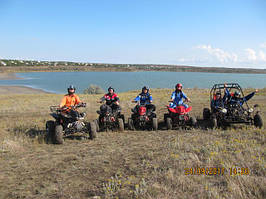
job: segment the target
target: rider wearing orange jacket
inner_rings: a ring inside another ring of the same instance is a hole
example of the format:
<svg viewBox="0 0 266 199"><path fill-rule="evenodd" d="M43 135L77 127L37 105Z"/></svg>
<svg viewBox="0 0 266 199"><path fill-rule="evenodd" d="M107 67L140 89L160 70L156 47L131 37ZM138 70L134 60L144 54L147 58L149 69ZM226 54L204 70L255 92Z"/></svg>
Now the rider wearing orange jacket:
<svg viewBox="0 0 266 199"><path fill-rule="evenodd" d="M78 111L72 109L71 110L72 106L78 105L82 103L83 103L80 99L76 94L74 94L76 89L75 88L73 85L70 85L67 90L68 92L69 93L65 95L61 101L60 106L60 108L68 108L68 110L66 110L66 113L70 114L72 117L77 118L78 118L79 114Z"/></svg>

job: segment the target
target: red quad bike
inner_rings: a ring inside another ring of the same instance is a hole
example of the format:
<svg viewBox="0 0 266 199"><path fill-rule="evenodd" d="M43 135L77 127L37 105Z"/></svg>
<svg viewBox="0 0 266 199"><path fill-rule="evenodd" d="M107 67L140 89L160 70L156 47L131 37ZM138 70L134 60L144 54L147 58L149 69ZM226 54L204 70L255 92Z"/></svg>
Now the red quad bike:
<svg viewBox="0 0 266 199"><path fill-rule="evenodd" d="M196 127L197 121L195 117L193 116L191 116L190 118L189 113L192 109L192 107L185 108L183 105L176 106L176 108L170 108L168 104L167 108L169 113L165 114L164 115L164 121L168 130L174 129L172 128L175 127L185 127L187 126Z"/></svg>
<svg viewBox="0 0 266 199"><path fill-rule="evenodd" d="M128 119L128 126L129 130L133 130L137 129L144 130L146 129L158 131L158 121L154 112L147 109L146 104L140 104L137 110L136 109L132 109L133 115L132 113L131 118Z"/></svg>
<svg viewBox="0 0 266 199"><path fill-rule="evenodd" d="M55 119L55 121L51 120L46 122L47 140L47 141L51 140L53 144L63 144L64 140L64 138L69 138L73 137L80 138L88 138L92 139L96 138L96 130L95 125L93 122L87 123L84 122L85 113L78 113L78 117L71 116L71 114L67 114L66 112L71 109L71 110L75 110L80 107L85 107L86 105L87 104L83 103L82 104L74 106L70 108L66 107L67 108L61 108L58 106L52 106L50 107L51 113L50 115Z"/></svg>

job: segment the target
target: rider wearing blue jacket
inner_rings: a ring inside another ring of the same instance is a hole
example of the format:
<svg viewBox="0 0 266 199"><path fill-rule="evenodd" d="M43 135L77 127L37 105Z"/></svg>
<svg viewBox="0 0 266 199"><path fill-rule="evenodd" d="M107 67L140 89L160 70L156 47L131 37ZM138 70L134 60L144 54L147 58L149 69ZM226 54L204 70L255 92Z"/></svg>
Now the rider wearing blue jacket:
<svg viewBox="0 0 266 199"><path fill-rule="evenodd" d="M225 86L225 94L227 98L229 104L237 104L239 103L241 107L244 103L245 102L252 98L255 94L256 93L258 92L258 89L257 89L253 92L244 97L240 97L240 93L239 91L235 91L233 95L232 97L229 90L227 89L229 88L226 88L226 83Z"/></svg>
<svg viewBox="0 0 266 199"><path fill-rule="evenodd" d="M150 111L155 111L156 108L155 107L152 103L151 105L153 99L151 94L149 92L149 88L145 86L142 88L142 92L134 99L135 102L139 102L140 105L142 105L146 106L147 110ZM139 106L138 104L134 109L135 109L134 112L138 110Z"/></svg>
<svg viewBox="0 0 266 199"><path fill-rule="evenodd" d="M190 102L191 102L191 101L182 90L182 84L178 83L175 88L177 89L173 92L171 96L171 100L169 101L172 101L169 106L171 108L176 108L176 106L182 105L186 108L188 108L188 105L186 104L184 104L183 99L185 99L185 101Z"/></svg>

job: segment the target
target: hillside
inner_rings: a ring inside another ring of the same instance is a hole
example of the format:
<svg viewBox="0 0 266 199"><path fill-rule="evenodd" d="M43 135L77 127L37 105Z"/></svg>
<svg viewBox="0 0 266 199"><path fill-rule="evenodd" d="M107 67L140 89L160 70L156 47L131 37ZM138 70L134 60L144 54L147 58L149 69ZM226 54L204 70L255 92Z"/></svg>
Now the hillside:
<svg viewBox="0 0 266 199"><path fill-rule="evenodd" d="M141 64L120 64L98 63L77 62L57 61L47 61L25 60L12 60L2 59L0 62L0 72L21 72L44 71L163 71L186 72L201 72L224 73L266 73L266 69L241 68L233 68L211 67L202 67L179 65Z"/></svg>
<svg viewBox="0 0 266 199"><path fill-rule="evenodd" d="M185 129L166 131L161 124L158 132L148 131L100 132L96 140L66 140L63 145L46 144L44 140L45 122L52 119L49 115L49 106L58 104L63 95L49 94L18 94L0 95L1 104L0 113L0 198L41 198L45 199L54 198L66 199L75 198L99 198L146 198L150 199L175 198L265 198L266 193L265 162L265 139L266 129L257 129L252 126L239 125L224 129L210 130L207 123L202 121L202 109L209 106L209 90L185 89L185 93L192 99L192 114L199 119L199 129ZM161 121L166 110L165 106L172 90L162 89L157 89L152 92L158 115ZM97 95L80 95L81 99L86 102L87 121L91 121L97 117L96 111L99 105L95 101L101 96ZM205 168L209 167L226 168L225 174L209 176L201 175L185 175L186 168ZM133 91L119 94L123 111L128 119L131 109L135 105L130 102L139 92ZM266 111L266 89L261 89L257 95L250 101L251 105L258 104L260 105L265 125ZM229 169L234 167L249 168L249 174L237 175L229 175ZM245 90L245 94L251 91Z"/></svg>

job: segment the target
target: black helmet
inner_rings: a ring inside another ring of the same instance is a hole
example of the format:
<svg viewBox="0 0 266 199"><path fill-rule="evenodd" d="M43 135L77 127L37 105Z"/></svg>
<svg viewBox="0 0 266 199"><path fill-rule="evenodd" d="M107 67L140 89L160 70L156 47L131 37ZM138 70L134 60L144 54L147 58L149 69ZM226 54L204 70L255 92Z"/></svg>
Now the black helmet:
<svg viewBox="0 0 266 199"><path fill-rule="evenodd" d="M236 97L240 96L240 92L239 91L235 91L234 94L235 98Z"/></svg>
<svg viewBox="0 0 266 199"><path fill-rule="evenodd" d="M75 92L76 88L72 85L70 85L67 90L69 94L73 94ZM70 90L74 90L74 92L70 92Z"/></svg>
<svg viewBox="0 0 266 199"><path fill-rule="evenodd" d="M111 90L112 88L113 92L115 92L114 88L110 86L108 89L108 93L110 89Z"/></svg>
<svg viewBox="0 0 266 199"><path fill-rule="evenodd" d="M144 86L142 89L142 91L147 90L149 93L149 87L148 86Z"/></svg>

